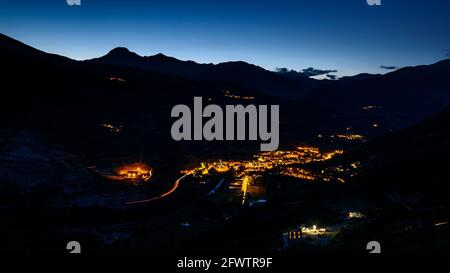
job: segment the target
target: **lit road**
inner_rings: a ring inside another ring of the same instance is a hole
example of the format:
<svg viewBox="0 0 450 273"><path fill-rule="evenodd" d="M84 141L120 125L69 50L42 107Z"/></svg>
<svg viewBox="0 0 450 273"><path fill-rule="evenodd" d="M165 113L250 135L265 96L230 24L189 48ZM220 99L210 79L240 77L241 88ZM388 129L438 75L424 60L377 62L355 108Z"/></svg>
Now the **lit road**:
<svg viewBox="0 0 450 273"><path fill-rule="evenodd" d="M153 201L161 199L170 195L176 191L179 186L181 180L187 176L191 174L192 173L187 173L175 181L173 187L166 192L158 196L151 198L142 200L126 202L125 205L133 205L144 204Z"/></svg>

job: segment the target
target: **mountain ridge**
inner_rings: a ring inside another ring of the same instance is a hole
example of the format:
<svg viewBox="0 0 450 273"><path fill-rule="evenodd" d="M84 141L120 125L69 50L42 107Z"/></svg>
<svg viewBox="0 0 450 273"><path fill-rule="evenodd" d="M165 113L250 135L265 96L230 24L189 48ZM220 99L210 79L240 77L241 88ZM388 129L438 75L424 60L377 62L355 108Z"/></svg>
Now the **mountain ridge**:
<svg viewBox="0 0 450 273"><path fill-rule="evenodd" d="M106 78L105 71L114 71L114 77L127 74L140 78L135 81L149 86L140 86L147 88L154 86L153 79L162 88L172 82L180 82L180 87L176 94L183 95L199 94L201 92L183 92L186 88L181 83L194 86L198 84L209 90L216 89L215 92L231 89L241 90L242 94L258 94L273 98L277 98L296 104L309 105L315 108L315 113L319 112L330 117L338 124L345 124L345 128L354 128L358 133L370 135L379 135L386 132L403 128L450 106L450 60L445 60L429 65L422 65L414 67L407 67L382 75L360 74L352 77L334 81L324 81L309 79L297 81L267 70L258 66L241 61L234 61L217 64L199 64L192 61L181 61L161 53L151 56L143 57L123 47L112 49L106 56L113 57L112 60L98 59L79 61L54 54L49 54L3 35L0 38L1 56L6 60L11 59L10 73L34 75L37 81L43 81L31 69L41 69L49 64L54 80L46 83L53 86L62 85L74 75L89 73ZM61 71L66 71L63 77L57 78Z"/></svg>
<svg viewBox="0 0 450 273"><path fill-rule="evenodd" d="M185 61L159 53L155 55L146 56L142 56L123 47L119 47L109 51L106 55L96 58L86 60L83 62L102 64L106 64L132 67L147 70L160 72L174 75L194 80L207 81L227 82L227 81L260 91L268 95L283 97L294 97L298 98L303 96L310 91L317 84L315 79L294 80L263 68L259 66L242 61L229 61L216 64L208 63L200 63L190 60Z"/></svg>

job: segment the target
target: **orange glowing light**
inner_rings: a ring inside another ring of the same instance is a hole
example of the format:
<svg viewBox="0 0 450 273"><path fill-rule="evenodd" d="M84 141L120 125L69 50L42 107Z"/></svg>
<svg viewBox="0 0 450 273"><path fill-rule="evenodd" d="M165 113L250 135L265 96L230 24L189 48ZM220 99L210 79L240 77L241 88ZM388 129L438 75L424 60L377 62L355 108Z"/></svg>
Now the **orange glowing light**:
<svg viewBox="0 0 450 273"><path fill-rule="evenodd" d="M117 174L123 178L126 179L130 179L132 180L137 179L146 181L150 179L152 172L151 168L145 164L141 163L135 163L133 164L123 165L117 169Z"/></svg>

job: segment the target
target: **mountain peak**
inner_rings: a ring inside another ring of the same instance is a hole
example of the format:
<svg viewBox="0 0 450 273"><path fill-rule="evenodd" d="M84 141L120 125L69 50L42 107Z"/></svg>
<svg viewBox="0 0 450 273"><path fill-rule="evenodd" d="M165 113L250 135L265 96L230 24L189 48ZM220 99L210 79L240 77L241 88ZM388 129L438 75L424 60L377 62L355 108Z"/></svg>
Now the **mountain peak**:
<svg viewBox="0 0 450 273"><path fill-rule="evenodd" d="M162 53L158 53L158 54L146 57L148 60L157 61L170 61L174 62L175 61L179 61L179 60L173 57L168 56Z"/></svg>
<svg viewBox="0 0 450 273"><path fill-rule="evenodd" d="M159 54L154 55L154 57L168 57L166 55L162 53L157 53Z"/></svg>
<svg viewBox="0 0 450 273"><path fill-rule="evenodd" d="M107 54L110 55L137 55L136 53L132 52L128 49L124 47L117 47L113 49Z"/></svg>

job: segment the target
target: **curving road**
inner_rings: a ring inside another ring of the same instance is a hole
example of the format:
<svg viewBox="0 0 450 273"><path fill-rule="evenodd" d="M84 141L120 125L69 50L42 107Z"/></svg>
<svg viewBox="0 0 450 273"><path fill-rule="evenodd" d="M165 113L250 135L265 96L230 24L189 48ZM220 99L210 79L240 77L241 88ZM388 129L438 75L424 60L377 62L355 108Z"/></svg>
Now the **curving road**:
<svg viewBox="0 0 450 273"><path fill-rule="evenodd" d="M173 187L166 192L158 196L152 198L141 200L126 202L125 205L131 205L144 204L153 201L161 199L170 195L176 191L178 187L181 180L187 176L191 174L192 173L187 173L175 181Z"/></svg>

